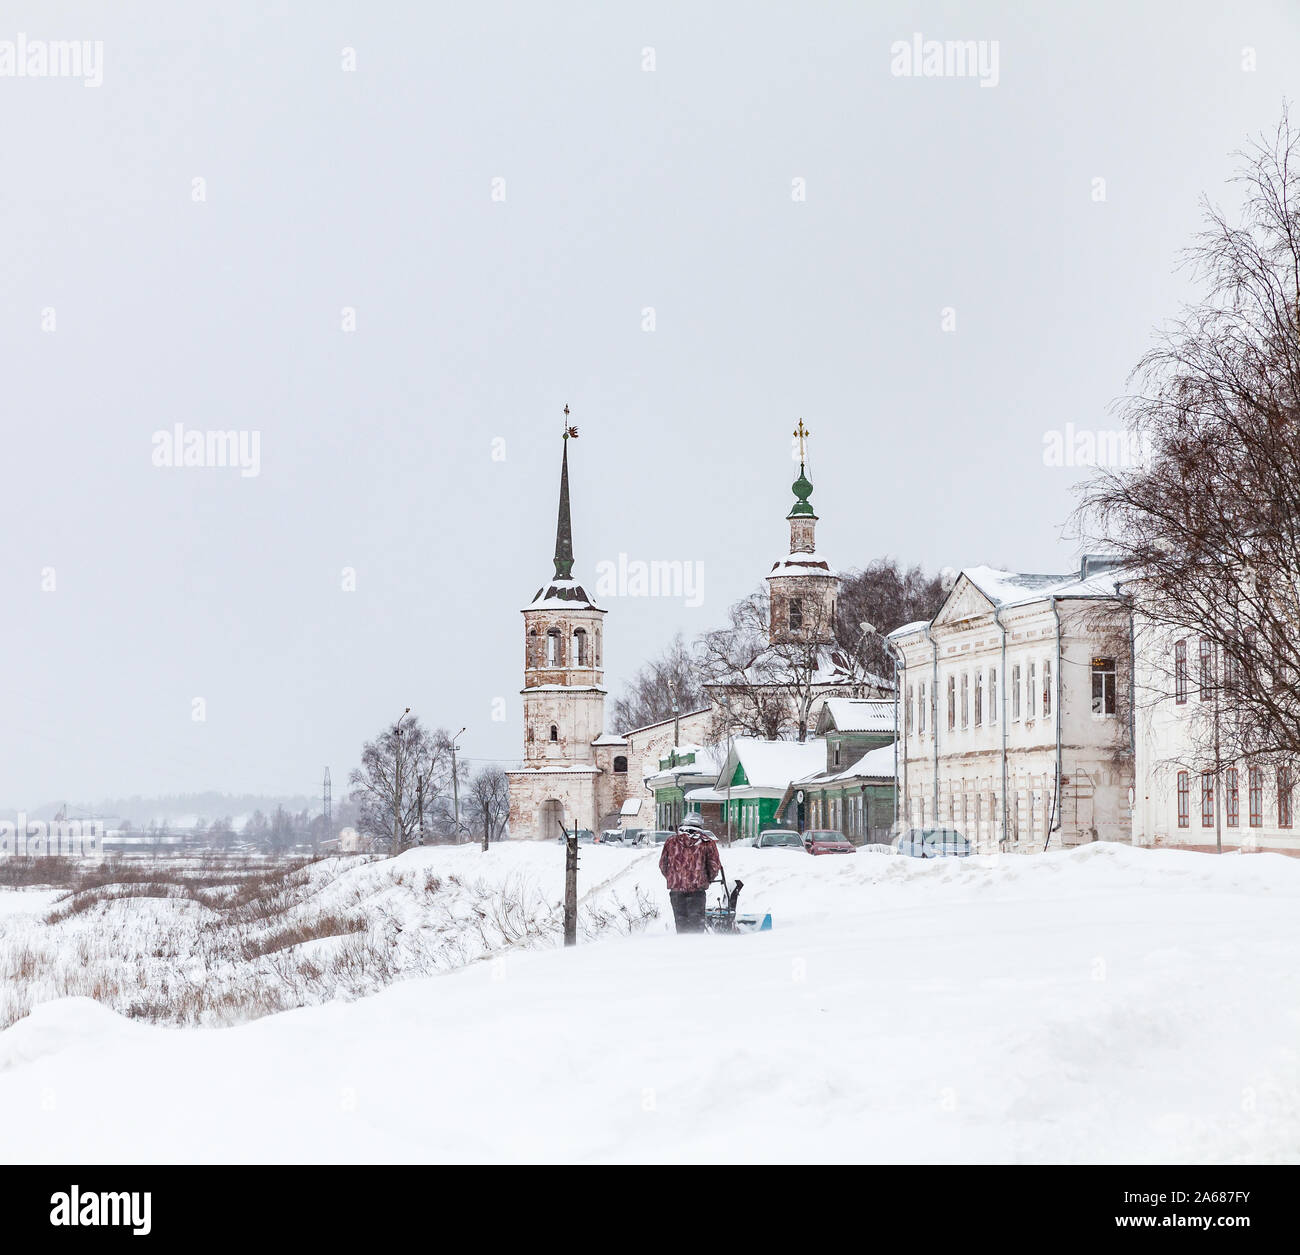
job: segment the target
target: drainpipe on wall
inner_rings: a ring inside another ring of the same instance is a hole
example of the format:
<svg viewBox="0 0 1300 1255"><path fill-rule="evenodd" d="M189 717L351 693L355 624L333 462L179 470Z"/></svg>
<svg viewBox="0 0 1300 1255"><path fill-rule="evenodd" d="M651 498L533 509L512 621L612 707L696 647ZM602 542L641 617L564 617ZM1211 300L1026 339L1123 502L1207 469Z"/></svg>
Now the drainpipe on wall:
<svg viewBox="0 0 1300 1255"><path fill-rule="evenodd" d="M1051 834L1060 827L1060 813L1059 806L1062 770L1062 731L1061 686L1062 650L1061 625L1058 598L1053 595L1050 599L1056 627L1056 662L1054 682L1055 686L1055 779L1052 815L1048 825L1044 848L1045 853L1050 843Z"/></svg>
<svg viewBox="0 0 1300 1255"><path fill-rule="evenodd" d="M994 617L1001 634L1001 669L999 678L1001 705L1002 813L1002 843L1004 850L1009 840L1009 827L1007 799L1008 787L1008 729L1006 641L1006 628L1000 617L1000 606L994 606Z"/></svg>
<svg viewBox="0 0 1300 1255"><path fill-rule="evenodd" d="M933 803L932 821L937 827L938 821L939 777L938 720L938 662L937 645L931 637L930 624L926 623L923 629L926 640L932 648L933 666L931 693L932 708L933 760L933 779L932 783Z"/></svg>
<svg viewBox="0 0 1300 1255"><path fill-rule="evenodd" d="M890 652L894 668L895 703L894 774L895 797L894 818L895 831L898 829L900 813L899 768L899 748L900 732L906 732L899 720L899 702L907 671L906 660L901 649L894 646L887 639L883 642ZM907 790L907 751L904 747L903 759L902 793L905 802ZM912 709L909 702L909 716ZM902 667L900 675L900 660Z"/></svg>

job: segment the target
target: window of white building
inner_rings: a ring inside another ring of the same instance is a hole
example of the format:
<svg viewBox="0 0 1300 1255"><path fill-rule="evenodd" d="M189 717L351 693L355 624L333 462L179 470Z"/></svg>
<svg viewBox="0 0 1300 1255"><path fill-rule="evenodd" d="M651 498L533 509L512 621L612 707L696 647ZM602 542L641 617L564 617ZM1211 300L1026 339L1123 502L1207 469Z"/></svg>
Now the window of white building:
<svg viewBox="0 0 1300 1255"><path fill-rule="evenodd" d="M1117 671L1115 659L1094 657L1092 661L1091 673L1092 685L1092 710L1095 715L1115 715L1117 708Z"/></svg>

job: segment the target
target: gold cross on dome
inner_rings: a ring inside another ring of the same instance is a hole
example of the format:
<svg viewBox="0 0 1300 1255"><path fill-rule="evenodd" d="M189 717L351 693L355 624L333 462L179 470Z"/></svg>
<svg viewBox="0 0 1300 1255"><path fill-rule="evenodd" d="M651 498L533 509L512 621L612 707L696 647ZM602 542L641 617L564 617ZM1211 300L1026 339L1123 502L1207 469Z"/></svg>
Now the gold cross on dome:
<svg viewBox="0 0 1300 1255"><path fill-rule="evenodd" d="M805 428L801 418L799 419L798 425L792 434L799 439L799 448L801 465L805 460L805 440L811 433Z"/></svg>

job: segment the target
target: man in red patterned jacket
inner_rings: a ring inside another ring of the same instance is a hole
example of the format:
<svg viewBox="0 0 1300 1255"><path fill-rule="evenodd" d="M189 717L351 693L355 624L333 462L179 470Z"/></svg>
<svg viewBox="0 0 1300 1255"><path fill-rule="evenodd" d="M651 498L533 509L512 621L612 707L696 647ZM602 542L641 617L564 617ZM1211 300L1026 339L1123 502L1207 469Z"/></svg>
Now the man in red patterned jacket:
<svg viewBox="0 0 1300 1255"><path fill-rule="evenodd" d="M704 830L699 813L686 813L680 822L677 832L665 842L658 865L666 879L677 932L703 932L705 924L705 900L707 887L723 870L716 840Z"/></svg>

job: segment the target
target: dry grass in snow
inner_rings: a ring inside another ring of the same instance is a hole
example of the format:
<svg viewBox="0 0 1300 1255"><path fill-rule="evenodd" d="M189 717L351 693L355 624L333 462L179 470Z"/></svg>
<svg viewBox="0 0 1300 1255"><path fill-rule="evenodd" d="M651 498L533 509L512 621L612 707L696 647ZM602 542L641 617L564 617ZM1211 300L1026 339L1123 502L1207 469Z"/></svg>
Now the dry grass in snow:
<svg viewBox="0 0 1300 1255"><path fill-rule="evenodd" d="M42 1001L84 995L133 1018L169 1025L224 1025L331 999L362 997L398 979L446 971L513 948L556 946L562 929L559 904L530 873L532 861L548 883L556 852L547 849L521 867L468 847L412 851L396 860L329 859L304 862L254 863L228 859L133 861L86 865L63 859L4 861L0 879L0 1030L13 1023ZM588 897L580 909L580 930L586 938L633 931L658 915L657 905L634 885L629 890Z"/></svg>

